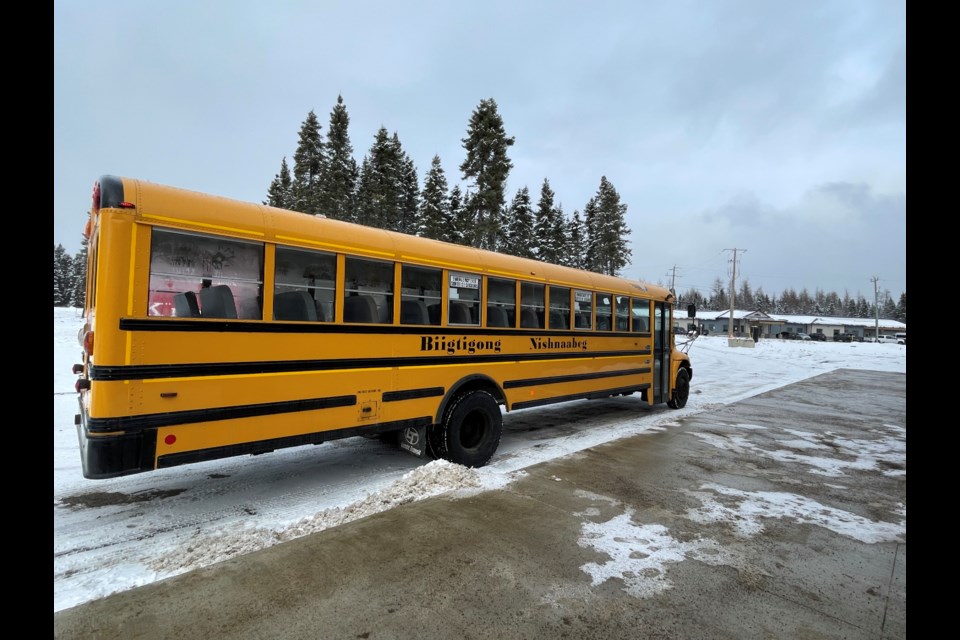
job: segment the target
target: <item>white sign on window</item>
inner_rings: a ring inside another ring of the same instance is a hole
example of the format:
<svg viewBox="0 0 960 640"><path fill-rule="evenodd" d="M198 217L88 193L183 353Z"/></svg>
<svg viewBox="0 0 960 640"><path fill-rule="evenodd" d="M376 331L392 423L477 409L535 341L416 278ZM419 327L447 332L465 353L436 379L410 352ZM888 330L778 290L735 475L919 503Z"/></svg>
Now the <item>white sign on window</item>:
<svg viewBox="0 0 960 640"><path fill-rule="evenodd" d="M591 302L591 293L582 291L575 291L575 302Z"/></svg>
<svg viewBox="0 0 960 640"><path fill-rule="evenodd" d="M479 278L477 277L454 274L450 274L449 278L451 287L470 289L479 289Z"/></svg>

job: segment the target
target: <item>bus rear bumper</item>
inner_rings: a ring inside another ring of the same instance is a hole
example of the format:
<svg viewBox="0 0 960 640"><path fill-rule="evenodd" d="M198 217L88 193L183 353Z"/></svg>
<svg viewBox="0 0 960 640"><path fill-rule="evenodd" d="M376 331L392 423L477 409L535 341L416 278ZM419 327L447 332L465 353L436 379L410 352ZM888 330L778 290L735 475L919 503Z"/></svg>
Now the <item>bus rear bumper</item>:
<svg viewBox="0 0 960 640"><path fill-rule="evenodd" d="M134 432L123 432L91 436L87 428L88 416L82 405L76 423L82 466L83 477L89 479L105 479L149 471L154 469L153 444L157 435L153 429Z"/></svg>

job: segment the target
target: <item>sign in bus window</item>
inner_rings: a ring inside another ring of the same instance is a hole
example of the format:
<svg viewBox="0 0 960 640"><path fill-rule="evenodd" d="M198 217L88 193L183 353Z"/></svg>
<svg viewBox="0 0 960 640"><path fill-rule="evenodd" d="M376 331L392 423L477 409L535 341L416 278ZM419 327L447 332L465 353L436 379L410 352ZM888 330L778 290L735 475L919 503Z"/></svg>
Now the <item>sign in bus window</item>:
<svg viewBox="0 0 960 640"><path fill-rule="evenodd" d="M470 274L450 273L448 295L449 299L448 318L448 324L480 325L480 306L481 293L479 276Z"/></svg>
<svg viewBox="0 0 960 640"><path fill-rule="evenodd" d="M440 325L440 311L442 303L442 273L441 269L403 265L401 275L401 299L400 324Z"/></svg>
<svg viewBox="0 0 960 640"><path fill-rule="evenodd" d="M156 316L262 319L261 301L263 278L263 244L155 228L151 232L150 269L147 315ZM208 307L204 313L204 301Z"/></svg>
<svg viewBox="0 0 960 640"><path fill-rule="evenodd" d="M487 313L487 327L516 327L516 281L496 278L488 278Z"/></svg>
<svg viewBox="0 0 960 640"><path fill-rule="evenodd" d="M394 263L349 257L346 257L344 264L344 322L391 324L393 320L393 285Z"/></svg>
<svg viewBox="0 0 960 640"><path fill-rule="evenodd" d="M521 283L521 328L544 328L545 290L545 286L541 284L531 283Z"/></svg>
<svg viewBox="0 0 960 640"><path fill-rule="evenodd" d="M336 256L332 254L281 247L276 248L276 257L274 298L274 319L281 320L333 322L335 316Z"/></svg>
<svg viewBox="0 0 960 640"><path fill-rule="evenodd" d="M590 330L593 326L593 293L589 291L574 290L574 325L576 329L581 329Z"/></svg>
<svg viewBox="0 0 960 640"><path fill-rule="evenodd" d="M564 287L549 286L549 305L550 309L549 320L549 329L568 329L570 325L570 301L571 289Z"/></svg>

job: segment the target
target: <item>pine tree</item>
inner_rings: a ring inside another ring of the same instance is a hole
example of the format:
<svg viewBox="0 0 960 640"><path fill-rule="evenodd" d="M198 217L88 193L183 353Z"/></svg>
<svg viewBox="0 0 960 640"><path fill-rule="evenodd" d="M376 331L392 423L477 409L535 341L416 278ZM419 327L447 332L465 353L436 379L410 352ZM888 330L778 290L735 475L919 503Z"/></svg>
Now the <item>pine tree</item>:
<svg viewBox="0 0 960 640"><path fill-rule="evenodd" d="M445 234L440 239L453 243L462 244L470 244L466 239L470 227L469 222L466 217L464 203L466 199L462 194L459 185L454 185L450 192L446 228Z"/></svg>
<svg viewBox="0 0 960 640"><path fill-rule="evenodd" d="M622 268L629 264L632 252L628 240L630 231L625 222L626 205L620 202L620 197L613 185L604 176L593 200L588 215L587 229L590 236L588 243L590 254L590 269L598 273L615 276L619 275Z"/></svg>
<svg viewBox="0 0 960 640"><path fill-rule="evenodd" d="M292 180L285 156L281 164L280 172L276 174L268 190L268 198L263 204L279 208L288 209L293 209Z"/></svg>
<svg viewBox="0 0 960 640"><path fill-rule="evenodd" d="M435 155L432 160L430 169L425 176L423 189L420 200L419 227L417 234L424 237L442 240L447 240L449 226L450 208L447 181L439 156Z"/></svg>
<svg viewBox="0 0 960 640"><path fill-rule="evenodd" d="M54 248L53 280L54 288L54 306L64 307L69 305L71 296L73 289L73 266L71 257L67 254L65 249L61 244L57 244Z"/></svg>
<svg viewBox="0 0 960 640"><path fill-rule="evenodd" d="M294 163L292 193L293 197L292 208L303 213L314 214L320 212L321 186L326 165L325 149L320 125L314 111L311 110L302 124L299 135L299 142L294 157Z"/></svg>
<svg viewBox="0 0 960 640"><path fill-rule="evenodd" d="M353 155L353 150L349 135L349 117L341 95L338 95L337 103L331 111L326 146L326 168L321 177L320 211L330 218L348 221L356 221L355 201L359 170Z"/></svg>
<svg viewBox="0 0 960 640"><path fill-rule="evenodd" d="M554 199L555 195L549 184L549 180L545 178L543 182L536 212L535 237L537 258L545 262L558 264L564 248L555 244L555 230L557 210L554 205Z"/></svg>
<svg viewBox="0 0 960 640"><path fill-rule="evenodd" d="M507 155L507 149L514 144L515 138L506 136L502 120L495 101L491 98L482 100L471 116L467 137L461 140L468 155L460 167L464 180L471 180L475 190L469 201L471 212L475 225L470 244L484 249L497 250L498 237L503 237L501 226L505 205L505 189L509 173L513 166Z"/></svg>
<svg viewBox="0 0 960 640"><path fill-rule="evenodd" d="M86 281L88 250L88 240L84 236L81 241L81 249L74 257L72 261L72 269L71 278L73 282L73 288L70 298L70 305L77 308L84 308L85 304Z"/></svg>
<svg viewBox="0 0 960 640"><path fill-rule="evenodd" d="M357 197L358 223L389 230L398 230L401 224L401 205L404 193L402 189L401 176L402 164L396 140L391 139L385 127L381 126L361 167Z"/></svg>
<svg viewBox="0 0 960 640"><path fill-rule="evenodd" d="M500 249L509 254L521 257L532 258L536 257L533 213L529 191L526 186L518 190L511 203L508 216L509 222L506 237L506 246Z"/></svg>
<svg viewBox="0 0 960 640"><path fill-rule="evenodd" d="M581 218L579 210L574 210L573 214L567 226L565 257L562 264L575 268L582 269L586 268L586 232L584 224Z"/></svg>
<svg viewBox="0 0 960 640"><path fill-rule="evenodd" d="M905 324L907 323L906 306L906 294L907 293L903 292L900 297L897 305L897 309L895 319Z"/></svg>
<svg viewBox="0 0 960 640"><path fill-rule="evenodd" d="M396 230L408 234L415 234L420 226L419 219L419 210L420 190L416 167L409 155L403 150L398 135L394 133L393 142L397 152L398 162L400 195L398 211L399 221Z"/></svg>

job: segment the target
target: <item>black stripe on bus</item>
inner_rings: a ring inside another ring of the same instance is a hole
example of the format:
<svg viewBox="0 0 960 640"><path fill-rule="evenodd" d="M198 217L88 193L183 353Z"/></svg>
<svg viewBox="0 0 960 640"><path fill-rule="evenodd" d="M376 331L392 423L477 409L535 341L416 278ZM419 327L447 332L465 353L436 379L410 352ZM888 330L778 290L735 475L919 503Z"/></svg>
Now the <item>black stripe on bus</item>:
<svg viewBox="0 0 960 640"><path fill-rule="evenodd" d="M386 334L455 335L499 335L577 338L596 337L651 338L651 332L602 331L566 329L521 329L497 327L479 327L474 325L454 326L371 324L300 323L266 322L260 321L153 317L149 318L122 318L119 322L119 329L127 331L220 332L237 333L330 333L361 334L382 333Z"/></svg>
<svg viewBox="0 0 960 640"><path fill-rule="evenodd" d="M384 392L382 395L382 402L390 402L421 398L442 396L445 391L443 387L432 387L428 388Z"/></svg>
<svg viewBox="0 0 960 640"><path fill-rule="evenodd" d="M222 363L167 364L145 365L91 365L90 370L90 379L96 381L140 380L148 379L300 372L419 366L433 366L470 363L478 365L501 362L526 362L565 359L591 359L600 357L651 356L651 349L634 350L519 354L504 354L452 356L359 358Z"/></svg>
<svg viewBox="0 0 960 640"><path fill-rule="evenodd" d="M358 400L355 395L341 396L214 408L108 418L89 418L85 426L90 433L101 433L117 431L135 431L177 425L289 413L356 405Z"/></svg>
<svg viewBox="0 0 960 640"><path fill-rule="evenodd" d="M347 437L362 435L374 435L398 430L409 427L414 428L429 426L432 422L430 416L412 419L326 431L248 443L238 444L158 456L156 468L167 468L181 465L249 454L262 454L278 449L321 443Z"/></svg>
<svg viewBox="0 0 960 640"><path fill-rule="evenodd" d="M531 408L551 404L581 399L598 399L616 395L627 395L648 389L651 385L649 384L642 384L633 386L567 395L549 398L512 403L511 409Z"/></svg>
<svg viewBox="0 0 960 640"><path fill-rule="evenodd" d="M535 386L589 380L640 374L648 373L652 372L650 368L638 368L633 369L605 372L599 372L584 374L545 377L516 380L508 380L503 383L503 389Z"/></svg>

